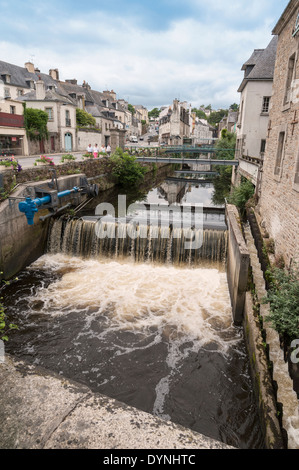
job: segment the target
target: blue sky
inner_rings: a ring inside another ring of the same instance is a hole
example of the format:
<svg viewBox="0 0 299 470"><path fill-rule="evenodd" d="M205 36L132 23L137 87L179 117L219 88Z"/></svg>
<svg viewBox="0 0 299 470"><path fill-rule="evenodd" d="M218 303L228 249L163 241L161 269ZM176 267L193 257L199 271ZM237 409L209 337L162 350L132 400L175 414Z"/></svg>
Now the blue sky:
<svg viewBox="0 0 299 470"><path fill-rule="evenodd" d="M76 78L80 84L85 80L96 90L113 89L119 98L123 98L134 104L141 104L150 109L170 104L176 98L189 102L195 107L205 104L211 104L213 108L225 108L235 102L239 103L238 87L243 77L241 67L255 49L265 48L271 40L273 28L288 4L288 0L236 0L232 3L221 0L115 0L111 1L95 0L55 0L38 2L30 0L0 0L1 23L0 60L22 66L30 59L42 72L47 73L52 68L58 68L61 80Z"/></svg>

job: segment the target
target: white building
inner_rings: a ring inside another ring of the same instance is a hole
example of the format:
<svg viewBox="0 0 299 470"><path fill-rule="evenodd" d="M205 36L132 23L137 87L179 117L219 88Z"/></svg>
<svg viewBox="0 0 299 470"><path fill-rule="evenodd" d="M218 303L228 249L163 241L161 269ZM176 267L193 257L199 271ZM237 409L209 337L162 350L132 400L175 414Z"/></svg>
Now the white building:
<svg viewBox="0 0 299 470"><path fill-rule="evenodd" d="M266 141L268 133L269 121L269 113L271 106L271 101L274 71L277 47L277 36L274 36L266 49L256 49L248 60L243 64L244 78L238 90L241 94L239 112L236 129L237 135L235 158L239 160L239 165L237 175L237 179L232 181L238 183L240 176L244 176L248 179L259 189L264 154L266 147Z"/></svg>

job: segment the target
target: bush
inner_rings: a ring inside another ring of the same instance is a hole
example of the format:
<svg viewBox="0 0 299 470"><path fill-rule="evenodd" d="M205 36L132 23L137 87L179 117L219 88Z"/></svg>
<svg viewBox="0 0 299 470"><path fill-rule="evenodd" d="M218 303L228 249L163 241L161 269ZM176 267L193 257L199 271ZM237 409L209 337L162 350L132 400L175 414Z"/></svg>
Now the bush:
<svg viewBox="0 0 299 470"><path fill-rule="evenodd" d="M89 113L84 110L77 108L76 111L76 116L77 126L82 127L92 127L96 126L96 119Z"/></svg>
<svg viewBox="0 0 299 470"><path fill-rule="evenodd" d="M272 282L267 297L263 299L263 303L269 302L270 306L270 313L267 318L267 321L270 321L275 330L282 336L288 336L290 340L297 339L299 334L299 272L298 268L294 268L287 271L284 269L276 268L272 268L270 272Z"/></svg>
<svg viewBox="0 0 299 470"><path fill-rule="evenodd" d="M240 186L234 188L228 199L228 202L232 204L236 205L239 210L241 215L244 216L245 212L246 204L253 196L255 191L255 187L254 186L250 181L246 180L240 184Z"/></svg>
<svg viewBox="0 0 299 470"><path fill-rule="evenodd" d="M112 168L112 175L116 178L119 185L126 187L135 186L142 181L147 170L139 164L134 156L130 155L126 152L124 152L118 147L110 159L110 163Z"/></svg>
<svg viewBox="0 0 299 470"><path fill-rule="evenodd" d="M217 141L215 146L217 150L216 153L217 159L222 159L227 160L234 159L235 154L236 138L236 134L234 133L229 132L225 129L223 129L221 133L221 139Z"/></svg>
<svg viewBox="0 0 299 470"><path fill-rule="evenodd" d="M72 161L77 159L71 154L65 154L67 155L63 155L61 159L61 162L64 162L65 160Z"/></svg>

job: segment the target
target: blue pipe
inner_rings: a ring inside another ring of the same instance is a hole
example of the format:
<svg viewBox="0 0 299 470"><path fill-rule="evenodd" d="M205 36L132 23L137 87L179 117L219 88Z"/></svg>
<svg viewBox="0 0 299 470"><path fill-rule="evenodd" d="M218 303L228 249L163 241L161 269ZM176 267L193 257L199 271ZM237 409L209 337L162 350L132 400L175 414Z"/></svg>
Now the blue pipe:
<svg viewBox="0 0 299 470"><path fill-rule="evenodd" d="M42 206L51 202L51 197L52 196L48 195L41 198L36 198L32 200L30 197L26 197L25 201L20 202L19 205L19 211L26 214L28 225L33 225L34 215L38 210L38 208ZM80 187L75 187L70 190L67 190L57 193L58 198L60 198L71 194L72 193L80 191Z"/></svg>

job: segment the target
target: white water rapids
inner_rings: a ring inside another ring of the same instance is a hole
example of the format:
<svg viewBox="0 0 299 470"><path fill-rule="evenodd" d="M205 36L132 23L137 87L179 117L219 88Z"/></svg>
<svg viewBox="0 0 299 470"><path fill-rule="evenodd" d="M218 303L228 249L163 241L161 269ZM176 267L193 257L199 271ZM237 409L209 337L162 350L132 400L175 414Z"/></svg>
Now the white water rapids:
<svg viewBox="0 0 299 470"><path fill-rule="evenodd" d="M168 343L168 351L166 361L168 372L156 385L156 398L153 412L165 418L170 418L163 414L164 400L169 391L170 381L180 364L191 352L195 352L210 344L219 352L225 355L231 346L239 340L232 325L231 307L225 273L214 269L193 268L193 269L129 262L85 259L59 254L54 255L48 254L38 259L29 269L50 271L61 276L47 287L38 288L31 300L32 303L40 302L43 306L40 313L49 316L71 315L79 311L84 317L83 327L75 341L95 339L102 343L113 332L127 331L145 337L155 332L152 342L158 343L166 339ZM137 344L113 344L114 356L127 355ZM105 328L99 331L92 327L100 318L102 322L104 317ZM99 368L98 380L102 381L101 373ZM149 344L140 347L148 348Z"/></svg>

